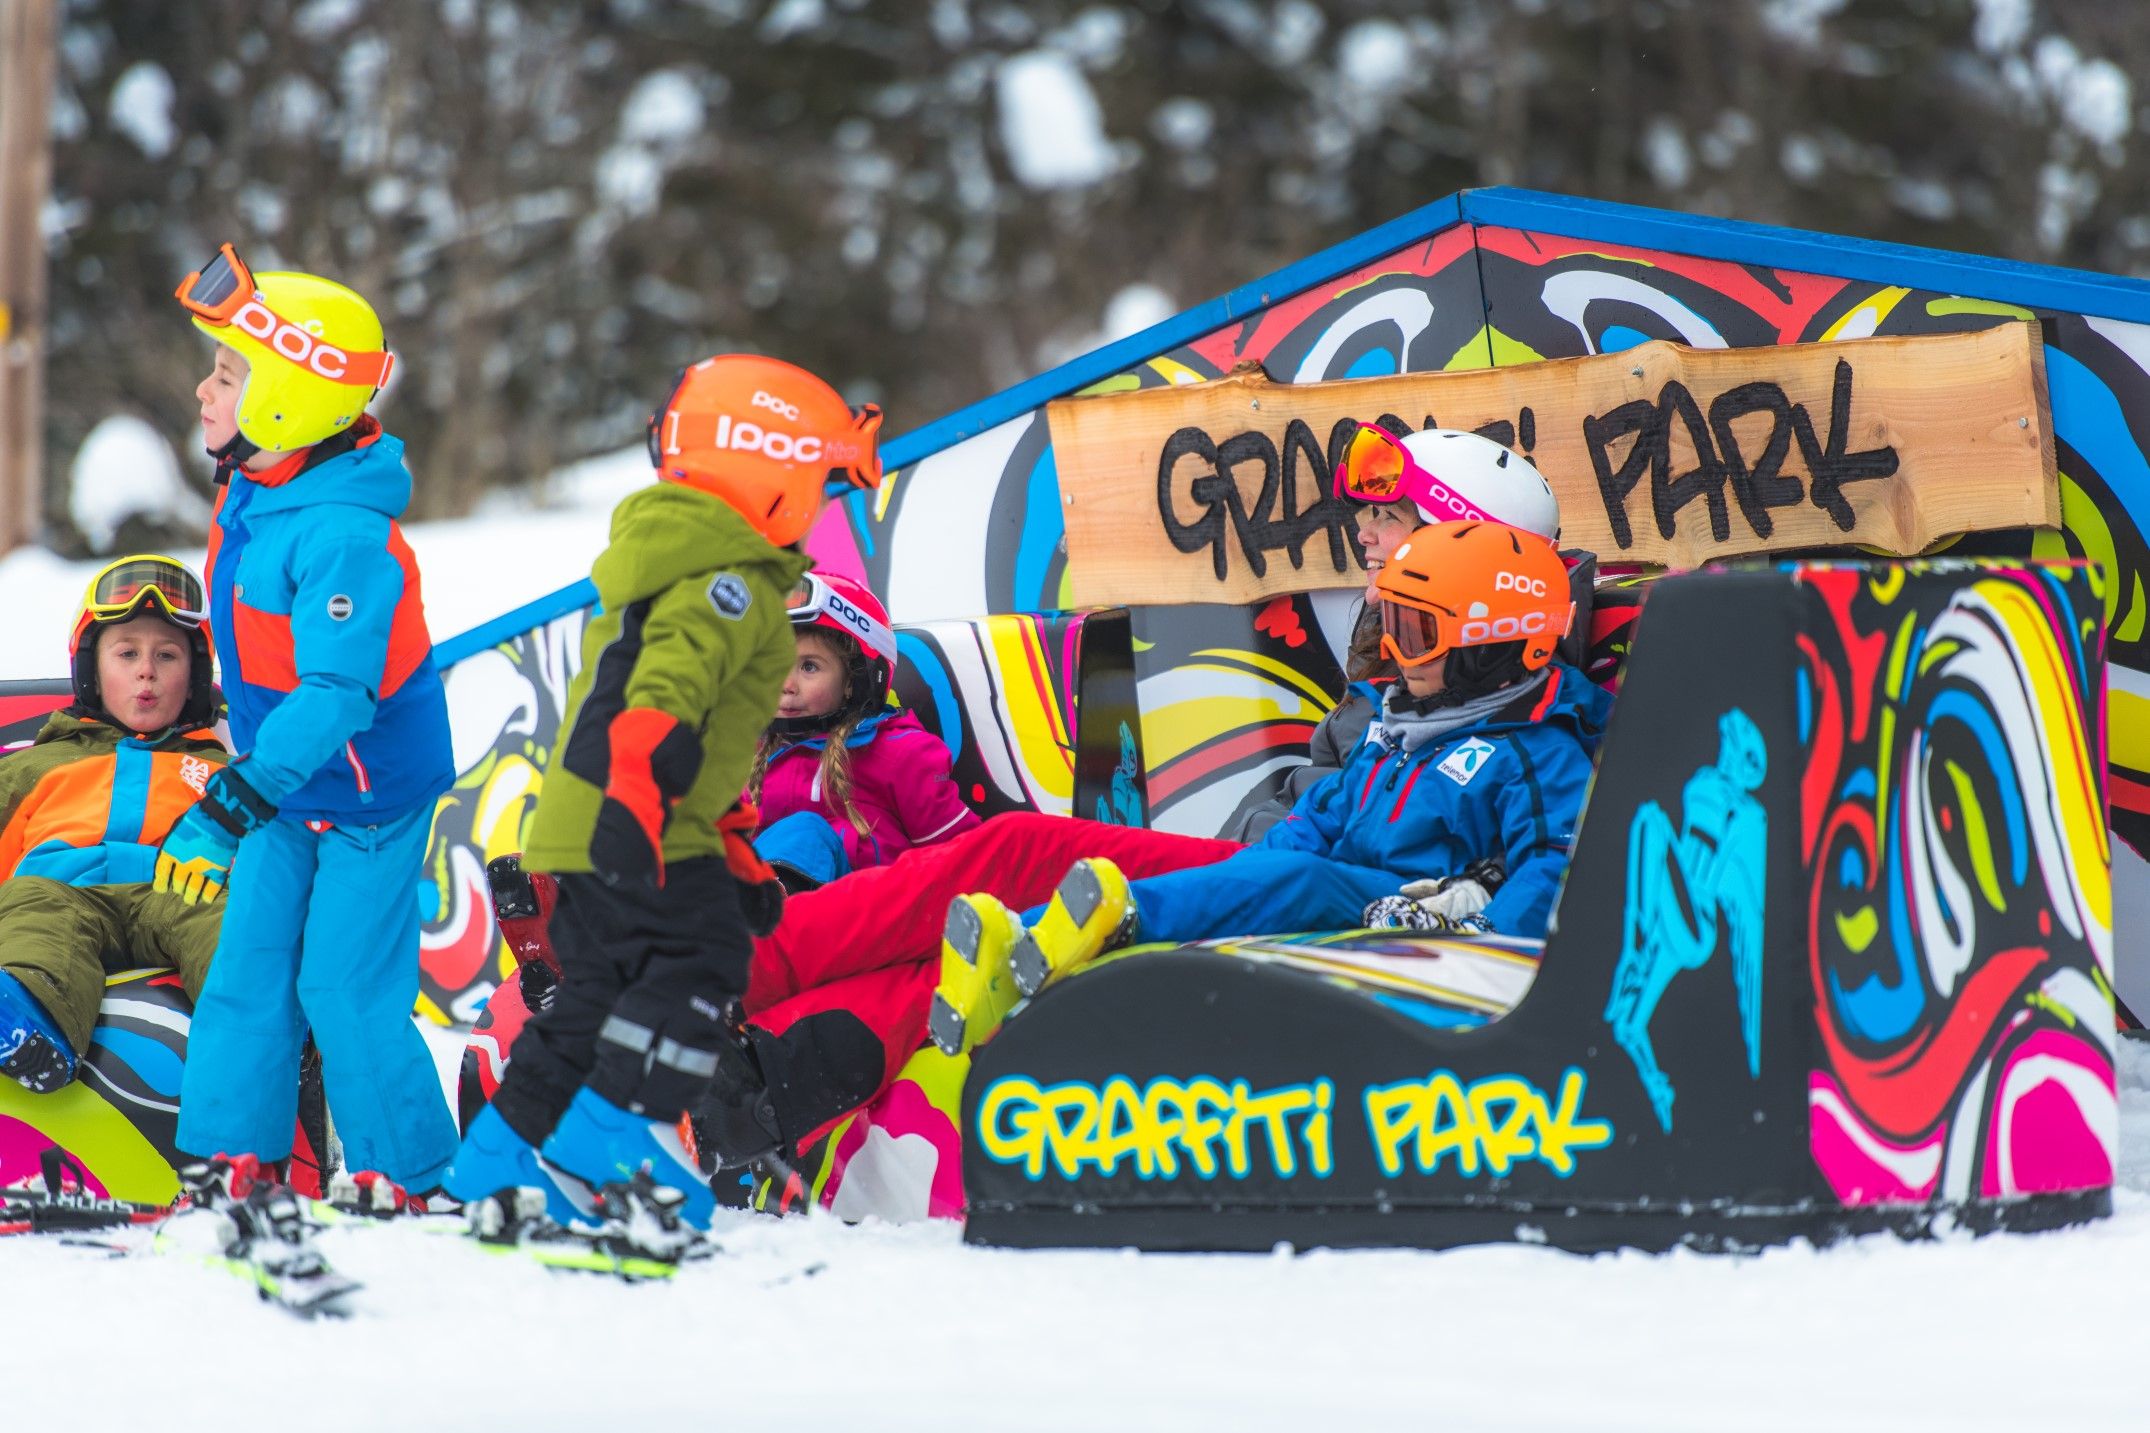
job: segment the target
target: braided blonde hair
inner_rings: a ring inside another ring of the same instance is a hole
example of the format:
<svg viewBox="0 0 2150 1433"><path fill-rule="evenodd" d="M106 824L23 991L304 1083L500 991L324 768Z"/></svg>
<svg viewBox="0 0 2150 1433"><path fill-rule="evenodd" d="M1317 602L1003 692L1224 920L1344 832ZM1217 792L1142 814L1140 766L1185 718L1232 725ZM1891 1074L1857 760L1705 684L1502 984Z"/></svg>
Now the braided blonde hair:
<svg viewBox="0 0 2150 1433"><path fill-rule="evenodd" d="M824 734L825 744L819 759L818 782L826 802L841 811L856 833L863 837L872 836L872 830L853 800L847 741L868 714L853 711ZM861 649L850 635L825 628L804 628L795 635L801 640L810 640L821 645L830 657L842 662L847 676L843 700L850 701ZM759 804L761 788L770 762L790 745L766 729L759 738L747 785L748 795Z"/></svg>

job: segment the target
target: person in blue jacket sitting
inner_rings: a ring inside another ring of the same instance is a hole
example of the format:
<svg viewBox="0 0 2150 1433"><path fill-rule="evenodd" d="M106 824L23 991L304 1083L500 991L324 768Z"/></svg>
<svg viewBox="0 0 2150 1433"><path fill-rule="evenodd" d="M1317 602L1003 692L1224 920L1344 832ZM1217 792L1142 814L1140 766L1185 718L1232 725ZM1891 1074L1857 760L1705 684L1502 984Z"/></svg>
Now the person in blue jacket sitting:
<svg viewBox="0 0 2150 1433"><path fill-rule="evenodd" d="M376 312L351 289L311 274L250 272L230 246L180 287L178 298L217 345L213 370L196 391L220 489L209 543L209 613L236 752L162 842L154 886L196 903L231 892L215 960L195 1011L181 1090L176 1144L190 1154L285 1159L293 1143L300 1048L309 1026L322 1053L325 1091L351 1171L372 1171L416 1193L435 1187L458 1142L434 1064L412 1017L419 979L419 883L435 803L454 778L446 701L424 617L417 564L396 522L412 493L402 445L364 411L392 368Z"/></svg>
<svg viewBox="0 0 2150 1433"><path fill-rule="evenodd" d="M1248 933L1358 928L1373 908L1414 886L1420 926L1541 937L1558 893L1611 698L1553 654L1573 615L1565 569L1553 545L1533 533L1489 521L1426 526L1399 548L1379 574L1384 651L1401 666L1401 680L1385 695L1378 735L1360 743L1344 768L1315 785L1259 843L1219 863L1129 882L1108 859L1077 861L1046 908L1017 917L988 896L961 896L971 913L950 925L984 930L979 957L1009 961L1016 986L1029 995L1108 950L1138 941L1180 943ZM1501 870L1497 886L1476 876Z"/></svg>

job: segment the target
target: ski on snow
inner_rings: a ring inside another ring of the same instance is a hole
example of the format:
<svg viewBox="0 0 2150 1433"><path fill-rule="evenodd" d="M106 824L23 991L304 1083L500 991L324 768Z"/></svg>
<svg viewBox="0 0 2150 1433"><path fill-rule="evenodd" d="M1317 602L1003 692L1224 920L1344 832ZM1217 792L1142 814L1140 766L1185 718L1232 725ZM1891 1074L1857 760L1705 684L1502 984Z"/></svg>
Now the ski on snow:
<svg viewBox="0 0 2150 1433"><path fill-rule="evenodd" d="M372 1189L339 1175L326 1199L304 1196L272 1178L254 1158L244 1156L199 1162L180 1170L183 1194L174 1206L137 1203L91 1194L78 1179L71 1189L59 1162L47 1157L43 1185L0 1188L0 1233L58 1234L64 1243L120 1256L145 1252L193 1261L249 1282L263 1300L301 1317L347 1315L362 1284L332 1268L316 1243L320 1232L394 1223L465 1241L487 1255L525 1258L547 1269L605 1275L636 1283L669 1280L683 1267L721 1254L721 1245L679 1218L680 1193L655 1183L647 1173L599 1189L596 1227L562 1226L546 1216L543 1196L536 1190L507 1190L455 1212L419 1213L376 1208ZM818 1275L825 1267L818 1262L774 1279L771 1286Z"/></svg>

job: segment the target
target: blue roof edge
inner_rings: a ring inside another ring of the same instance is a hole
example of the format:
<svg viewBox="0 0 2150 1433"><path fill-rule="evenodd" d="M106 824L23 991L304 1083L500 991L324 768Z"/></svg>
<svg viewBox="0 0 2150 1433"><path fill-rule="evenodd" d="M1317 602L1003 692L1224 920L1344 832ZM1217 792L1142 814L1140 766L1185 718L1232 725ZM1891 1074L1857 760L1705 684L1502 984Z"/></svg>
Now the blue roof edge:
<svg viewBox="0 0 2150 1433"><path fill-rule="evenodd" d="M1461 191L1463 216L1474 223L1546 233L1569 238L1675 251L1698 257L1856 280L1888 282L1957 296L2150 324L2150 281L1954 252L1503 187Z"/></svg>
<svg viewBox="0 0 2150 1433"><path fill-rule="evenodd" d="M593 581L585 577L468 630L437 643L433 655L437 667L444 668L584 606L594 605L598 597Z"/></svg>

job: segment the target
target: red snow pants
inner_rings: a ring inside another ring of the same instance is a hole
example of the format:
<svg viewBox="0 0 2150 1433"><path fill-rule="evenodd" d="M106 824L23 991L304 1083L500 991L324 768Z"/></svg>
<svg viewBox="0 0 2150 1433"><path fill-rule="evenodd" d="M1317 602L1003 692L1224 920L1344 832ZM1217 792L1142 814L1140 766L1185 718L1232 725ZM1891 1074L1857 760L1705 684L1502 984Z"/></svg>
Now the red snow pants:
<svg viewBox="0 0 2150 1433"><path fill-rule="evenodd" d="M1017 911L1045 903L1076 859L1109 857L1132 879L1219 862L1245 848L1238 843L1035 813L1011 813L995 817L947 842L911 849L886 866L856 871L828 885L787 899L777 931L756 941L744 1002L786 1135L804 1145L820 1127L879 1094L926 1038L928 1013L939 974L940 943L949 903L958 895L983 891Z"/></svg>

